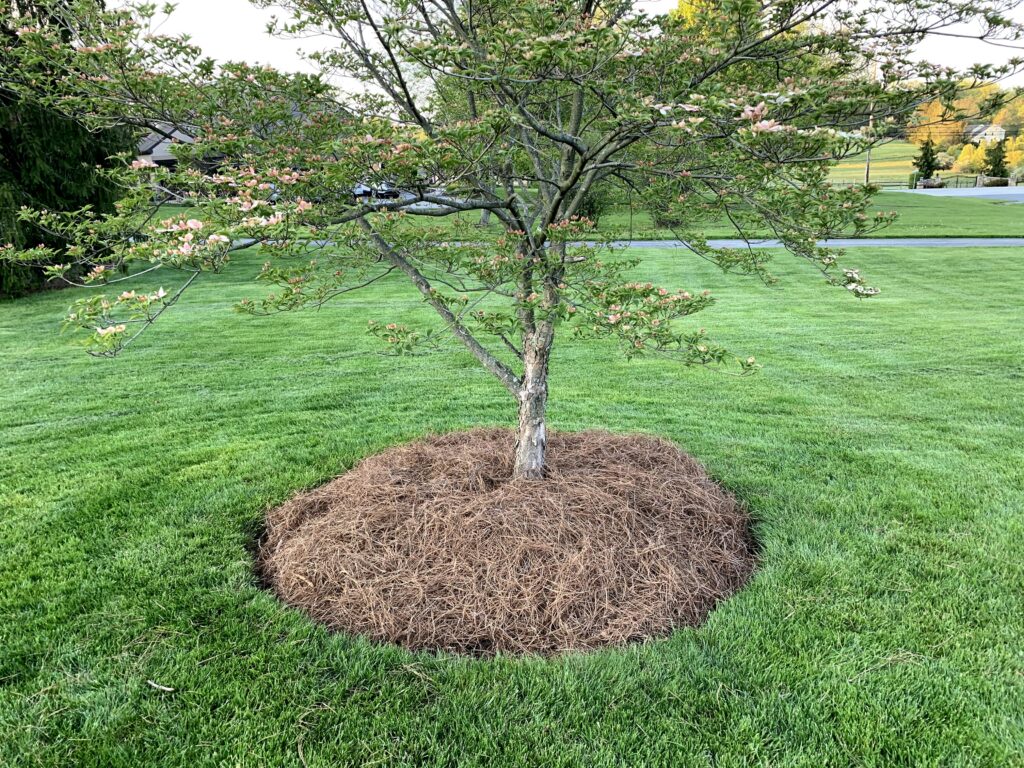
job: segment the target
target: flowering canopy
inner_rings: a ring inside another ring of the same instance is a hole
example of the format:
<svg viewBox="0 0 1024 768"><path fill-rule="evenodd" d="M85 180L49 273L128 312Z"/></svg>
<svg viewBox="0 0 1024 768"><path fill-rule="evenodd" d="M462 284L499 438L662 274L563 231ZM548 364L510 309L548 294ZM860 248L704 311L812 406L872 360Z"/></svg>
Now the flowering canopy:
<svg viewBox="0 0 1024 768"><path fill-rule="evenodd" d="M614 186L640 200L673 225L691 252L730 270L770 280L770 253L752 242L766 230L835 285L860 298L875 294L857 270L838 266L839 252L817 245L822 238L865 233L890 221L889 214L869 213L870 188L835 188L827 181L830 164L881 139L887 126L904 123L918 105L1012 71L1018 64L960 71L913 60L908 51L931 33L953 34L961 23L980 25L983 37L1017 38L1021 31L1004 14L1014 3L1002 0L823 0L729 0L701 4L702 13L649 18L629 0L284 0L289 17L276 31L289 35L328 33L338 45L313 56L324 76L290 75L237 63L217 65L184 39L153 33L151 5L101 13L89 4L61 3L77 34L69 44L44 27L24 26L1 74L10 87L97 127L119 124L193 137L175 147L175 169L128 158L110 171L126 192L116 216L26 210L25 217L72 242L55 274L73 280L75 263L90 265L81 282L102 285L125 279L118 266L180 273L174 290L142 296L128 292L78 301L67 321L85 330L96 352L113 355L147 327L203 272L222 270L239 247L261 247L269 257L259 279L275 285L274 293L241 304L248 313L269 313L316 305L394 274L405 275L452 333L519 400L524 475L542 471L547 370L556 327L619 340L628 354L663 353L697 365L735 360L741 373L756 369L753 357L733 357L683 320L713 303L707 292L629 280L630 262L607 248L584 213L594 190ZM497 240L460 222L442 229L409 225L413 216L443 221L465 211L488 211L502 227ZM402 351L433 334L386 322L370 330ZM702 235L709 221L729 221L746 248L714 248ZM190 204L186 214L154 215L153 189ZM373 199L353 193L361 186L399 191ZM345 89L330 87L330 76L341 73Z"/></svg>

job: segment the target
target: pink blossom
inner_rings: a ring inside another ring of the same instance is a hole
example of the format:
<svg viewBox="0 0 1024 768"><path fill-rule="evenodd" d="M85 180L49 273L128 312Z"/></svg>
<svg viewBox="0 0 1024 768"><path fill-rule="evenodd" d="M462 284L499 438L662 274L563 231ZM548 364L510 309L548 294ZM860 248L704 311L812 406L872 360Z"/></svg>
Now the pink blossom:
<svg viewBox="0 0 1024 768"><path fill-rule="evenodd" d="M766 111L766 105L763 101L755 106L748 105L744 107L741 116L743 118L755 122L762 120Z"/></svg>
<svg viewBox="0 0 1024 768"><path fill-rule="evenodd" d="M157 167L156 164L147 158L142 158L134 160L131 164L131 168L135 170L139 170L144 169L153 168Z"/></svg>
<svg viewBox="0 0 1024 768"><path fill-rule="evenodd" d="M104 337L113 334L123 333L126 329L126 325L120 324L119 325L109 326L102 328L97 327L96 332L99 336Z"/></svg>
<svg viewBox="0 0 1024 768"><path fill-rule="evenodd" d="M785 127L774 120L763 120L753 124L751 127L752 132L757 133L771 133L783 131Z"/></svg>

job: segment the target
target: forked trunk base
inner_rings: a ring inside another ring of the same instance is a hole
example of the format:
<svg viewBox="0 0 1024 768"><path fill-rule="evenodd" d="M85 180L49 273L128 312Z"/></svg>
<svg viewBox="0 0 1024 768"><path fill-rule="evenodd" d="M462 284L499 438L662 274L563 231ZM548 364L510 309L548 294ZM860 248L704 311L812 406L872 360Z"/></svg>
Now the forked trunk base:
<svg viewBox="0 0 1024 768"><path fill-rule="evenodd" d="M547 392L545 379L539 377L533 380L528 380L520 394L518 436L516 448L515 477L533 480L542 479L544 475L546 444L546 432L545 415Z"/></svg>

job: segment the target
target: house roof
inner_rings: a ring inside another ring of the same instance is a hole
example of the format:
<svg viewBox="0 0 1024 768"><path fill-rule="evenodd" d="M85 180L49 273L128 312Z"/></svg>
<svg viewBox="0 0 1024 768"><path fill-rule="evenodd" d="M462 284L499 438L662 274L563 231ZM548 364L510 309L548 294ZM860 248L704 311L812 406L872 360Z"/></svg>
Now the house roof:
<svg viewBox="0 0 1024 768"><path fill-rule="evenodd" d="M160 124L157 129L152 131L140 139L137 146L139 155L144 156L158 156L167 159L171 157L167 147L173 142L192 143L195 139L179 126L168 124Z"/></svg>
<svg viewBox="0 0 1024 768"><path fill-rule="evenodd" d="M1006 131L999 124L983 124L981 125L975 126L969 130L969 136L974 137L982 135L993 129L997 131Z"/></svg>

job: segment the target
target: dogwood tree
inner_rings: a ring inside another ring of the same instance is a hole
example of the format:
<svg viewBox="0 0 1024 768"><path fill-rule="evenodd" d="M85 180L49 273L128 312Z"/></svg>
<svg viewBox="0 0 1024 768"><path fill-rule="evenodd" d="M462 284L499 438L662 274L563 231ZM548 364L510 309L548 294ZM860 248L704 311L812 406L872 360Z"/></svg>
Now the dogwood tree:
<svg viewBox="0 0 1024 768"><path fill-rule="evenodd" d="M89 263L85 285L118 286L77 300L66 321L85 332L94 354L113 355L128 346L205 273L225 269L234 250L259 247L268 257L259 279L273 285L272 293L240 304L247 313L272 313L316 306L388 277L407 279L438 316L434 330L414 328L386 316L370 330L401 350L440 331L451 334L509 391L519 410L516 476L543 477L548 374L556 339L575 334L617 339L628 354L669 354L686 364L733 364L741 374L757 368L754 358L730 355L689 319L715 301L707 291L631 280L628 254L609 252L583 213L589 194L615 185L642 200L673 225L691 254L769 282L771 253L751 241L768 233L844 292L859 298L876 294L856 269L839 266L839 252L817 245L824 238L868 232L891 217L869 212L870 188L831 186L827 171L836 160L870 146L922 104L961 93L965 81L985 83L1013 71L1018 63L961 70L914 60L913 47L932 34L1016 41L1022 31L1006 15L1015 3L1004 0L710 0L693 12L650 18L630 0L285 0L279 35L324 35L333 45L312 57L322 75L288 75L239 63L217 65L186 40L155 32L153 6L139 5L101 13L90 3L60 3L59 13L75 14L72 42L26 22L1 74L6 86L98 129L122 124L178 138L175 169L127 158L113 174L125 193L115 215L24 211L24 218L75 243L53 275L69 275L69 263ZM713 248L703 234L709 222L727 222L747 244L742 248ZM142 292L118 284L142 271L181 275L161 290ZM495 238L460 226L458 213L489 211L502 230ZM189 202L183 213L154 213L161 195ZM361 197L363 187L396 192ZM414 218L446 226L412 226ZM7 258L33 259L8 248Z"/></svg>

